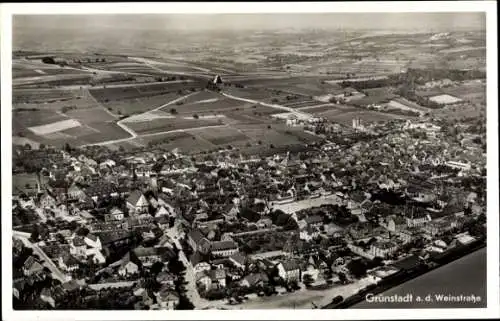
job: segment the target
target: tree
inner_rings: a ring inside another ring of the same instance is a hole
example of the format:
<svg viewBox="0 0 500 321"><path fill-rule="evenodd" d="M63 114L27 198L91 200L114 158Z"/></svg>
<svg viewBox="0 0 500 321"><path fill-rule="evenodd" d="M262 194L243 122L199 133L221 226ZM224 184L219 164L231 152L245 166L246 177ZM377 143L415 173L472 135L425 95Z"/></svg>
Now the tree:
<svg viewBox="0 0 500 321"><path fill-rule="evenodd" d="M310 286L314 281L311 275L309 274L304 274L303 279L303 283L307 286L305 287L310 287Z"/></svg>
<svg viewBox="0 0 500 321"><path fill-rule="evenodd" d="M164 263L162 262L155 262L151 267L151 272L154 276L155 275L159 274L162 270L164 266Z"/></svg>
<svg viewBox="0 0 500 321"><path fill-rule="evenodd" d="M195 119L199 119L199 118L198 114L194 114L193 117Z"/></svg>
<svg viewBox="0 0 500 321"><path fill-rule="evenodd" d="M194 306L190 300L184 295L181 295L179 299L179 304L178 304L176 309L179 310L194 310Z"/></svg>
<svg viewBox="0 0 500 321"><path fill-rule="evenodd" d="M176 109L175 108L171 108L170 111L171 114L176 115L178 113Z"/></svg>
<svg viewBox="0 0 500 321"><path fill-rule="evenodd" d="M344 284L347 282L347 278L345 274L342 272L338 272L338 276L341 283Z"/></svg>
<svg viewBox="0 0 500 321"><path fill-rule="evenodd" d="M348 263L347 267L352 275L358 278L362 277L366 275L367 267L365 263L363 261L359 260L352 260L352 261Z"/></svg>
<svg viewBox="0 0 500 321"><path fill-rule="evenodd" d="M40 235L39 230L38 232L38 228L35 228L32 232L29 239L30 241L35 243L39 241Z"/></svg>

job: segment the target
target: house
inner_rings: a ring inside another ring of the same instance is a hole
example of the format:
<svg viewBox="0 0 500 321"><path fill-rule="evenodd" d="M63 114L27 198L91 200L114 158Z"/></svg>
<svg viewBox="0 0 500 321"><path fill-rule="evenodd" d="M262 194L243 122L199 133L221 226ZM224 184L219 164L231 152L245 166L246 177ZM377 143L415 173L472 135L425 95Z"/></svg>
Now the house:
<svg viewBox="0 0 500 321"><path fill-rule="evenodd" d="M211 279L212 285L213 286L215 286L217 288L225 288L226 286L226 274L224 269L214 269L216 270L211 270L208 272Z"/></svg>
<svg viewBox="0 0 500 321"><path fill-rule="evenodd" d="M236 219L239 212L239 209L237 205L235 204L230 204L224 209L224 213L223 214L226 219L226 220L230 221Z"/></svg>
<svg viewBox="0 0 500 321"><path fill-rule="evenodd" d="M194 252L190 257L190 262L192 266L195 273L198 273L203 271L210 270L211 267L209 263L204 260L203 255L199 252Z"/></svg>
<svg viewBox="0 0 500 321"><path fill-rule="evenodd" d="M425 211L419 210L417 211L412 209L406 216L407 226L410 227L420 227L431 221L431 218L429 214L425 213Z"/></svg>
<svg viewBox="0 0 500 321"><path fill-rule="evenodd" d="M83 189L79 187L76 183L73 183L68 189L67 193L69 202L70 201L76 201L81 202L85 200L87 196L83 190Z"/></svg>
<svg viewBox="0 0 500 321"><path fill-rule="evenodd" d="M102 249L101 241L100 240L96 235L89 233L84 237L84 241L87 245L88 246L95 249Z"/></svg>
<svg viewBox="0 0 500 321"><path fill-rule="evenodd" d="M317 228L312 227L312 226L309 225L304 228L300 230L300 235L299 235L301 240L310 241L318 237L319 236L319 232Z"/></svg>
<svg viewBox="0 0 500 321"><path fill-rule="evenodd" d="M80 263L75 257L69 254L68 255L64 255L60 256L58 262L59 268L63 270L63 271L70 272L76 271L79 267L79 263Z"/></svg>
<svg viewBox="0 0 500 321"><path fill-rule="evenodd" d="M256 223L257 227L262 229L264 228L268 228L272 227L272 220L269 218L262 218Z"/></svg>
<svg viewBox="0 0 500 321"><path fill-rule="evenodd" d="M56 302L58 302L65 294L65 292L61 285L59 285L54 287L48 288L43 288L41 292L40 291L40 296L41 300L49 304L54 308L56 306Z"/></svg>
<svg viewBox="0 0 500 321"><path fill-rule="evenodd" d="M46 190L42 196L40 198L40 207L43 208L54 208L56 205L56 198L50 193Z"/></svg>
<svg viewBox="0 0 500 321"><path fill-rule="evenodd" d="M244 271L247 263L247 257L241 253L240 254L239 252L234 254L229 257L230 262L237 268Z"/></svg>
<svg viewBox="0 0 500 321"><path fill-rule="evenodd" d="M373 243L370 247L369 253L375 257L377 257L386 258L394 253L398 248L397 244L393 242L389 241L378 241Z"/></svg>
<svg viewBox="0 0 500 321"><path fill-rule="evenodd" d="M318 227L318 228L323 225L323 219L321 216L317 215L311 215L313 216L308 216L304 219L308 226L314 227Z"/></svg>
<svg viewBox="0 0 500 321"><path fill-rule="evenodd" d="M91 249L87 249L87 257L93 259L91 260L95 263L93 264L104 264L106 261L106 259L100 250L96 248L89 248Z"/></svg>
<svg viewBox="0 0 500 321"><path fill-rule="evenodd" d="M130 252L125 255L125 257L121 260L121 264L119 266L118 270L118 274L123 277L125 276L134 275L139 273L139 269L138 265L131 261L130 258Z"/></svg>
<svg viewBox="0 0 500 321"><path fill-rule="evenodd" d="M127 205L131 213L138 214L144 213L148 212L149 204L144 194L137 190L133 190L135 191L131 192L126 201Z"/></svg>
<svg viewBox="0 0 500 321"><path fill-rule="evenodd" d="M383 222L382 226L383 226L388 230L392 232L398 232L404 230L407 226L407 222L404 218L400 216L393 215L385 218L385 222Z"/></svg>
<svg viewBox="0 0 500 321"><path fill-rule="evenodd" d="M75 236L70 243L70 253L75 256L80 257L86 257L86 253L87 245L85 242L83 237L79 236Z"/></svg>
<svg viewBox="0 0 500 321"><path fill-rule="evenodd" d="M124 215L123 211L116 207L115 207L111 209L110 213L106 213L104 216L105 222L107 222L120 221L124 219Z"/></svg>
<svg viewBox="0 0 500 321"><path fill-rule="evenodd" d="M155 217L168 216L166 217L170 216L170 215L169 211L164 207L166 206L159 206L156 211L155 216Z"/></svg>
<svg viewBox="0 0 500 321"><path fill-rule="evenodd" d="M175 282L176 278L173 274L166 271L162 271L157 275L156 280L157 282L165 286L170 286L168 287L174 288L175 286Z"/></svg>
<svg viewBox="0 0 500 321"><path fill-rule="evenodd" d="M207 239L205 237L198 229L193 229L188 235L188 241L190 245L193 249L194 251L198 251L202 253L208 253L209 250L210 252L210 241Z"/></svg>
<svg viewBox="0 0 500 321"><path fill-rule="evenodd" d="M283 261L285 262L280 262L277 266L279 276L286 282L300 281L301 273L299 264L298 264L294 261Z"/></svg>
<svg viewBox="0 0 500 321"><path fill-rule="evenodd" d="M200 287L204 287L202 288L206 291L211 289L212 285L212 278L208 275L208 271L203 271L195 274L196 282L197 286Z"/></svg>
<svg viewBox="0 0 500 321"><path fill-rule="evenodd" d="M239 250L238 245L236 242L232 241L218 241L212 243L210 249L211 254L214 256L218 257L222 256L225 257L230 256L238 252Z"/></svg>
<svg viewBox="0 0 500 321"><path fill-rule="evenodd" d="M170 248L166 247L161 248L157 247L139 247L133 250L133 251L136 256L141 262L145 266L150 267L156 262L161 262L165 260L168 260L174 256L173 252Z"/></svg>
<svg viewBox="0 0 500 321"><path fill-rule="evenodd" d="M43 267L33 256L29 256L24 263L22 268L25 276L29 276L36 275L42 273L43 269Z"/></svg>
<svg viewBox="0 0 500 321"><path fill-rule="evenodd" d="M155 293L156 299L160 307L160 309L169 310L174 310L177 306L178 305L180 300L178 294L173 290L169 287L163 287L159 292Z"/></svg>
<svg viewBox="0 0 500 321"><path fill-rule="evenodd" d="M269 280L268 276L264 273L252 273L244 277L240 282L240 286L247 287L259 287L264 286L268 284Z"/></svg>

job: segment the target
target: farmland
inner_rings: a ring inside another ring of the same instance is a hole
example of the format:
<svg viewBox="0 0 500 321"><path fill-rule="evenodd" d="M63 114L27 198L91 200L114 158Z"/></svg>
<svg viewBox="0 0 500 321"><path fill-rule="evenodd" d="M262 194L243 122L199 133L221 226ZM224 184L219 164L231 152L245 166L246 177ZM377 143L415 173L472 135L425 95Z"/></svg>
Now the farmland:
<svg viewBox="0 0 500 321"><path fill-rule="evenodd" d="M161 118L148 121L140 122L135 122L127 123L127 126L140 135L160 133L163 132L177 130L181 130L200 127L212 126L216 126L221 125L222 121L216 118L212 119L187 119L179 117L173 118Z"/></svg>
<svg viewBox="0 0 500 321"><path fill-rule="evenodd" d="M212 144L216 145L220 145L235 144L247 142L250 138L235 128L227 127L218 128L212 128L204 129L193 131L188 131L193 135L201 138L208 141Z"/></svg>
<svg viewBox="0 0 500 321"><path fill-rule="evenodd" d="M323 117L333 122L341 124L346 126L350 126L352 122L352 119L356 117L367 123L372 122L386 121L394 119L402 119L409 118L406 116L398 115L378 112L374 111L361 109L357 108L356 110L343 108L345 109L337 109L319 113L318 116Z"/></svg>
<svg viewBox="0 0 500 321"><path fill-rule="evenodd" d="M115 120L115 117L111 116L111 115L101 108L92 108L88 109L82 109L70 110L65 114L70 117L78 120L86 124L91 124L103 122L107 122Z"/></svg>

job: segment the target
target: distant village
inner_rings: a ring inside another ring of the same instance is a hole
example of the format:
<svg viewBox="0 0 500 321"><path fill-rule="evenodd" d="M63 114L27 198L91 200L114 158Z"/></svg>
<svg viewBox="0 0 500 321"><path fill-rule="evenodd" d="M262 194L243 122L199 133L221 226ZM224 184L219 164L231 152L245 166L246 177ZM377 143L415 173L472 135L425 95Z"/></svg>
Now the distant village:
<svg viewBox="0 0 500 321"><path fill-rule="evenodd" d="M191 155L175 150L114 151L98 146L75 149L68 145L63 150L41 145L36 151L28 146L15 146L13 150L13 295L15 309L183 309L224 308L246 304L260 297L277 297L290 295L294 292L328 291L349 285L363 287L362 279L375 283L401 270L410 270L419 264L431 264L443 254L486 239L486 164L485 137L476 129L424 120L364 124L358 119L353 119L352 128L346 128L320 120L300 124L307 130L325 136L325 143L307 147L305 151L278 153L269 157L240 155L236 150Z"/></svg>

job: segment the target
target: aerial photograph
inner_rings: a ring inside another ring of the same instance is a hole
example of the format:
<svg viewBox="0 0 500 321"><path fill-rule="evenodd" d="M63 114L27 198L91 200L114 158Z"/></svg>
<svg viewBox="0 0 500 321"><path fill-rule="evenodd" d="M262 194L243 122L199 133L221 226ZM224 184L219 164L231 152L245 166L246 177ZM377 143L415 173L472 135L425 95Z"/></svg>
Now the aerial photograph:
<svg viewBox="0 0 500 321"><path fill-rule="evenodd" d="M12 125L12 237L12 298L14 310L201 310L292 309L486 308L487 304L486 230L486 14L482 12L362 13L134 14L12 15Z"/></svg>

